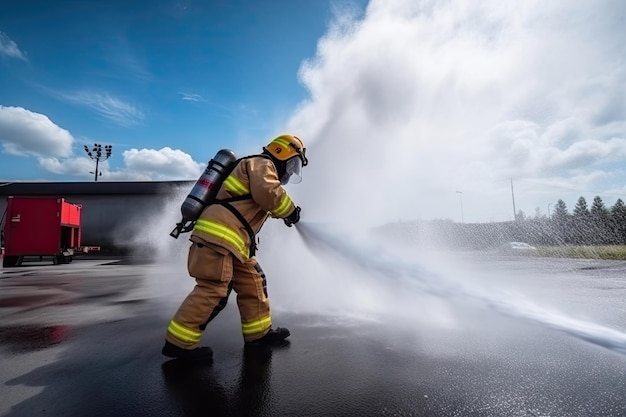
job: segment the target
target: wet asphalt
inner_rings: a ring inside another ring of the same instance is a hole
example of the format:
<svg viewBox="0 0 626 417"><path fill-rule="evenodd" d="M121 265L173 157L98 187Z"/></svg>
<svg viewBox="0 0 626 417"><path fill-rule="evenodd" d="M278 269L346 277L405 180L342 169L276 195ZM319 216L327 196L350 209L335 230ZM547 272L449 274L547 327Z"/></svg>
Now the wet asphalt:
<svg viewBox="0 0 626 417"><path fill-rule="evenodd" d="M430 300L419 321L397 314L364 317L280 309L274 312L274 322L291 330L290 344L273 350L244 352L233 296L222 314L210 324L202 339L214 349L214 363L202 366L179 363L160 355L166 325L187 290L181 289L168 297L163 289L171 272L147 262L118 262L113 259L78 259L66 266L38 262L0 271L0 415L13 417L52 416L521 416L626 416L626 356L558 331L469 306L455 306L444 314L443 301ZM526 258L485 257L475 264L484 270L514 271L513 276L526 276L532 285L511 280L508 290L524 289L539 303L559 300L558 310L626 333L626 262L551 260L530 261ZM496 285L496 275L486 274L485 282Z"/></svg>

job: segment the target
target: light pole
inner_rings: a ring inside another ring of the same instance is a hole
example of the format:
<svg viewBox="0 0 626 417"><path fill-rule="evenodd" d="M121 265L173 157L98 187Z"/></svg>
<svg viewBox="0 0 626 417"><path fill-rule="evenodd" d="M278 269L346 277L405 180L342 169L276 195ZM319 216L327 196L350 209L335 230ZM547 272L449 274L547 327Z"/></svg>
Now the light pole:
<svg viewBox="0 0 626 417"><path fill-rule="evenodd" d="M513 184L512 177L511 179L511 188L512 198L513 210L514 214L513 221L517 221L517 214L515 205L515 201Z"/></svg>
<svg viewBox="0 0 626 417"><path fill-rule="evenodd" d="M547 207L548 217L549 220L551 217L550 210L550 206L553 204L549 203Z"/></svg>
<svg viewBox="0 0 626 417"><path fill-rule="evenodd" d="M456 193L460 195L460 199L461 213L462 223L464 223L463 203L462 192L463 191L456 191Z"/></svg>
<svg viewBox="0 0 626 417"><path fill-rule="evenodd" d="M91 159L96 161L96 167L95 172L89 172L94 174L94 180L97 182L99 174L100 176L102 172L99 172L99 162L107 160L111 156L112 152L112 145L108 145L104 146L105 155L103 157L102 150L102 144L95 143L92 150L89 150L88 146L84 144L84 149L85 151Z"/></svg>

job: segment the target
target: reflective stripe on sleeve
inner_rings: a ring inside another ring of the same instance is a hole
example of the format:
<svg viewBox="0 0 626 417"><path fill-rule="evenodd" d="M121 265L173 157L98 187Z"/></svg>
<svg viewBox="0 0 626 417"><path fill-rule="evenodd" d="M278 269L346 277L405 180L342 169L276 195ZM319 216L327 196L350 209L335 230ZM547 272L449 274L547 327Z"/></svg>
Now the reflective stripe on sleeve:
<svg viewBox="0 0 626 417"><path fill-rule="evenodd" d="M224 185L228 191L235 195L243 195L251 193L237 178L230 174L224 181Z"/></svg>
<svg viewBox="0 0 626 417"><path fill-rule="evenodd" d="M257 334L261 333L270 328L272 323L270 315L265 317L248 323L242 323L242 332L244 336L248 336Z"/></svg>
<svg viewBox="0 0 626 417"><path fill-rule="evenodd" d="M178 323L173 320L171 320L168 327L168 331L172 336L181 341L187 343L199 343L202 333L202 332L197 330L186 327Z"/></svg>
<svg viewBox="0 0 626 417"><path fill-rule="evenodd" d="M291 205L292 201L288 194L285 193L283 196L281 201L279 205L273 211L272 209L272 214L277 217L281 217L283 216L288 212Z"/></svg>
<svg viewBox="0 0 626 417"><path fill-rule="evenodd" d="M245 242L237 232L219 223L204 219L198 219L194 227L195 230L223 239L232 245L242 254L245 259L249 258L249 251L245 244Z"/></svg>

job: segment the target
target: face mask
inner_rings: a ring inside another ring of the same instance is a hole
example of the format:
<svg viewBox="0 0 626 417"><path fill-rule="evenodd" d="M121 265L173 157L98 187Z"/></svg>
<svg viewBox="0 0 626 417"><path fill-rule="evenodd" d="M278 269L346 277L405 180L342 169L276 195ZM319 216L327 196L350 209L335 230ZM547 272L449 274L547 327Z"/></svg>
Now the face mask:
<svg viewBox="0 0 626 417"><path fill-rule="evenodd" d="M302 178L301 174L302 166L302 160L298 157L293 157L286 162L286 167L285 172L280 180L283 185L290 183L296 184L301 182Z"/></svg>

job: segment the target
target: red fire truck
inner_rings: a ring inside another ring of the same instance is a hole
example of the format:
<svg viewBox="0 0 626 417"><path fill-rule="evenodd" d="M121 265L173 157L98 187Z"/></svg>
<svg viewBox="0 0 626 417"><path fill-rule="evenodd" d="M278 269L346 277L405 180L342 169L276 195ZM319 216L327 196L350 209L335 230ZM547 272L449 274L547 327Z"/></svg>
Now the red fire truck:
<svg viewBox="0 0 626 417"><path fill-rule="evenodd" d="M3 267L10 267L19 266L23 262L35 257L41 260L45 257L51 257L54 264L71 262L74 251L79 249L81 241L81 206L66 202L63 198L55 197L24 197L8 196L7 201L7 208L4 218L4 224L2 240L3 252Z"/></svg>

